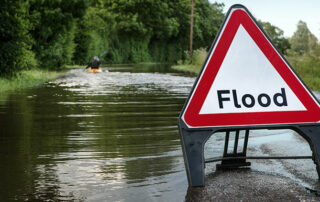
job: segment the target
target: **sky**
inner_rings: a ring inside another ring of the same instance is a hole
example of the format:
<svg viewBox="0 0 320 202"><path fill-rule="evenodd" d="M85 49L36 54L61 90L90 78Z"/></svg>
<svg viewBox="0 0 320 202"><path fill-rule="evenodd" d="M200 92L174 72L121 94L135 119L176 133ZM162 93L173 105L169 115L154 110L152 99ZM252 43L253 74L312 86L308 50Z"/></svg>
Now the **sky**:
<svg viewBox="0 0 320 202"><path fill-rule="evenodd" d="M216 2L220 3L224 3L224 13L226 13L230 7L234 4L241 4L245 6L255 18L260 20L269 22L283 30L285 37L291 37L296 30L298 21L301 20L307 23L309 30L320 40L320 0L209 0L211 3Z"/></svg>

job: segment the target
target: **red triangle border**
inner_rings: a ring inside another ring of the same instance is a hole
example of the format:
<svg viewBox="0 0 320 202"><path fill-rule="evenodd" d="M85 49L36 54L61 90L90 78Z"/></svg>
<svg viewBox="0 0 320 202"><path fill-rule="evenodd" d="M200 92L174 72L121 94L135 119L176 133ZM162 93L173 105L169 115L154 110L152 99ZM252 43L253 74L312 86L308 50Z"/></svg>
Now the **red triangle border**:
<svg viewBox="0 0 320 202"><path fill-rule="evenodd" d="M318 103L311 93L284 59L261 30L249 13L243 8L233 8L229 13L223 26L224 28L220 33L217 40L209 54L210 56L203 68L201 75L200 75L187 103L182 114L182 118L188 127L192 128L207 127L232 126L262 125L279 124L308 123L314 123L320 121L320 108ZM270 112L229 113L221 114L199 114L201 108L212 85L231 44L240 24L242 25L264 54L287 84L303 104L307 110L305 111L292 111Z"/></svg>

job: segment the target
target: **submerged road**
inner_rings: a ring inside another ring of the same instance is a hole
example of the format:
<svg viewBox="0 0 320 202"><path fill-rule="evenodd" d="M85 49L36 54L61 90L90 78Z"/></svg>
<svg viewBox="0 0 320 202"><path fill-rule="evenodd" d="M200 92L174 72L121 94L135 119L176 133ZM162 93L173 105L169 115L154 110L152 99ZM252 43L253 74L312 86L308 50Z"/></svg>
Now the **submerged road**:
<svg viewBox="0 0 320 202"><path fill-rule="evenodd" d="M56 80L39 87L11 93L5 97L0 96L0 188L0 201L63 201L221 201L280 201L318 200L319 184L315 166L312 160L250 160L252 165L250 170L234 170L223 172L216 172L214 162L206 165L206 188L188 188L177 123L177 118L196 78L169 71L162 66L140 67L127 67L105 68L102 74L90 74L80 69L72 70ZM248 147L248 156L291 156L295 155L310 156L311 151L306 141L289 130L259 130L250 132ZM217 133L212 136L205 145L205 159L223 155L224 133ZM239 143L240 151L243 139Z"/></svg>

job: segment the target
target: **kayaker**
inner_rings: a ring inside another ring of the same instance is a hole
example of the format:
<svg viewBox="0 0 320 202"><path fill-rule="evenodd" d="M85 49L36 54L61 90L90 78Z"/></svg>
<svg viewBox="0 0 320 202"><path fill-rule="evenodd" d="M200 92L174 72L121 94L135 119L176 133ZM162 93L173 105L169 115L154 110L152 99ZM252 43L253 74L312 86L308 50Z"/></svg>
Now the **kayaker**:
<svg viewBox="0 0 320 202"><path fill-rule="evenodd" d="M92 69L99 69L101 64L101 62L97 56L94 56L94 58L92 62L88 64L88 67L87 65L86 69L90 67Z"/></svg>

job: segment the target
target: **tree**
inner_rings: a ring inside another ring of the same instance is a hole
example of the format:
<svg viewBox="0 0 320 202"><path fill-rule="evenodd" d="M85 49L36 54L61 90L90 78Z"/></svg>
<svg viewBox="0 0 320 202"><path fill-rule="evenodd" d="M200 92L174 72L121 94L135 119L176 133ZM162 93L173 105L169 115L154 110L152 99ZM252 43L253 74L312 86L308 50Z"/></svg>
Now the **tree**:
<svg viewBox="0 0 320 202"><path fill-rule="evenodd" d="M298 21L297 29L293 35L290 39L292 49L288 53L287 58L290 62L297 72L299 74L304 78L306 83L310 85L309 87L316 89L319 88L319 84L317 75L319 75L319 71L320 61L320 47L317 38L312 34L308 28L306 23L302 21Z"/></svg>
<svg viewBox="0 0 320 202"><path fill-rule="evenodd" d="M274 44L277 48L282 54L286 54L287 50L290 49L290 44L288 39L283 36L283 30L275 26L268 22L266 22L258 21L258 22L262 27L269 37Z"/></svg>
<svg viewBox="0 0 320 202"><path fill-rule="evenodd" d="M29 31L32 27L32 26L29 20L29 12L28 14L29 5L28 1L19 0L13 1L7 0L3 0L0 5L0 45L1 49L0 52L0 75L15 75L16 72L20 70L31 68L36 66L36 62L34 58L34 55L31 50L32 40L30 36Z"/></svg>
<svg viewBox="0 0 320 202"><path fill-rule="evenodd" d="M178 32L170 36L159 37L157 36L152 38L149 46L152 57L160 61L175 62L182 59L186 60L185 56L184 51L189 49L189 35L191 0L181 0L176 2L169 1L168 3L169 9L170 7L173 12L169 14L174 18L175 18L178 26ZM223 4L218 4L216 3L212 4L207 1L209 0L196 0L194 7L194 16L193 39L193 49L195 50L201 48L209 49L218 31L219 27L223 20L224 16L222 11L223 7ZM162 51L166 55L161 55Z"/></svg>
<svg viewBox="0 0 320 202"><path fill-rule="evenodd" d="M149 61L164 62L175 62L184 57L184 51L188 49L188 45L190 10L191 3L190 0L178 0L174 1L168 0L107 0L91 0L85 15L77 22L76 34L75 37L76 50L73 56L74 62L82 64L87 63L93 55L102 56L102 61L110 63L133 63ZM212 42L224 17L221 4L211 4L206 0L196 0L195 11L195 48L205 47L207 50Z"/></svg>
<svg viewBox="0 0 320 202"><path fill-rule="evenodd" d="M208 50L210 47L215 38L221 24L224 18L223 9L223 4L214 3L212 4L209 3L208 0L197 0L195 5L195 9L194 32L194 49L205 48Z"/></svg>
<svg viewBox="0 0 320 202"><path fill-rule="evenodd" d="M58 0L54 1L50 0L30 0L30 11L33 17L31 17L34 28L31 32L33 39L34 37L35 42L33 49L40 64L40 67L55 69L60 68L64 65L70 63L75 46L74 42L75 28L75 21L83 15L86 9L86 0L70 0L66 1Z"/></svg>
<svg viewBox="0 0 320 202"><path fill-rule="evenodd" d="M85 15L78 21L75 39L76 49L73 58L74 62L78 64L87 64L91 60L93 56L99 56L103 60L105 55L110 52L109 48L109 44L115 31L115 20L113 15L105 9L102 1L92 1L87 10Z"/></svg>
<svg viewBox="0 0 320 202"><path fill-rule="evenodd" d="M106 57L107 60L111 62L139 62L151 60L150 53L150 44L155 39L163 40L175 36L179 33L179 24L175 12L179 12L181 8L175 9L173 7L181 4L181 2L185 2L185 0L181 0L173 2L169 0L158 1L156 0L133 0L129 1L125 0L109 0L105 2L105 8L115 16L116 25L115 30L115 34L110 44L110 50ZM152 49L158 47L152 45ZM159 52L163 51L154 51Z"/></svg>
<svg viewBox="0 0 320 202"><path fill-rule="evenodd" d="M297 30L296 31L290 39L291 46L293 51L300 55L307 53L311 53L313 51L317 48L318 44L317 38L312 34L308 28L306 23L302 21L299 21L297 26Z"/></svg>
<svg viewBox="0 0 320 202"><path fill-rule="evenodd" d="M174 63L184 57L184 51L188 49L189 47L190 16L191 2L190 0L182 0L174 1L167 0L168 10L167 14L172 23L168 23L168 27L176 31L172 32L168 32L164 30L158 34L151 36L150 42L148 46L151 57L153 61Z"/></svg>

